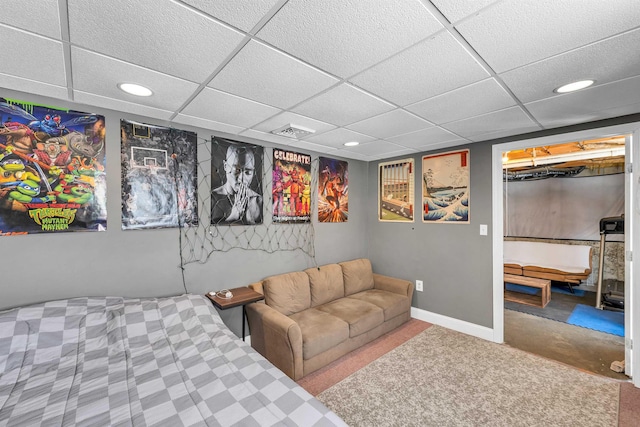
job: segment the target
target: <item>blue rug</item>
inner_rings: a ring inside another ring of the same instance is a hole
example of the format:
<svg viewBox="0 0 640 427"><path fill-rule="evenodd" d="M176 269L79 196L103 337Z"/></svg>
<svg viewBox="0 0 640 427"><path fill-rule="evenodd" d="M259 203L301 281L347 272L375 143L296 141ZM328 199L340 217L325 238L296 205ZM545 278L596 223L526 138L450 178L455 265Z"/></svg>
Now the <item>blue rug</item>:
<svg viewBox="0 0 640 427"><path fill-rule="evenodd" d="M581 304L577 304L566 323L619 336L624 336L624 313L620 312L596 309L595 307Z"/></svg>

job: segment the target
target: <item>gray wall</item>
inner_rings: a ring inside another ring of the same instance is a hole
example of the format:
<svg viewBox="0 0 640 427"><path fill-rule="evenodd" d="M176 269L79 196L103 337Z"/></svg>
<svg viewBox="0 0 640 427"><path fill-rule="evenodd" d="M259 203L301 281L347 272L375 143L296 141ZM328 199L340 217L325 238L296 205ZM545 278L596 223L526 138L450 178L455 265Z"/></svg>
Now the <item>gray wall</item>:
<svg viewBox="0 0 640 427"><path fill-rule="evenodd" d="M492 256L491 221L491 143L476 143L468 146L456 146L456 150L470 148L470 224L424 224L420 215L421 196L422 154L415 156L415 196L417 211L414 223L401 223L379 222L377 218L378 195L377 184L378 162L369 162L368 216L369 256L376 272L413 281L424 280L424 292L415 292L412 305L417 308L492 328ZM485 224L489 227L488 236L479 236L479 224ZM451 148L429 152L433 154L452 150Z"/></svg>
<svg viewBox="0 0 640 427"><path fill-rule="evenodd" d="M160 297L184 293L178 241L179 229L137 230L122 231L121 227L120 162L120 118L164 126L172 124L159 120L1 89L0 96L105 115L106 122L106 141L107 201L108 223L106 232L81 232L0 237L0 246L4 268L0 285L0 309L57 299L84 296ZM314 265L313 260L299 250L288 252L269 253L234 249L226 253L215 252L206 264L189 264L185 266L184 276L188 292L203 294L208 291L243 286L272 274L300 270ZM368 173L368 165L364 162L347 159L349 163L349 222L337 224L317 224L317 215L313 216L316 261L319 265L367 256L366 229ZM241 309L237 308L221 312L222 317L234 332L240 334ZM213 133L209 130L174 124L176 128L198 132L199 139L209 139ZM218 135L270 147L275 146L269 143L230 135ZM290 146L291 150L311 154L315 160L318 154ZM199 157L206 157L209 153L199 153Z"/></svg>

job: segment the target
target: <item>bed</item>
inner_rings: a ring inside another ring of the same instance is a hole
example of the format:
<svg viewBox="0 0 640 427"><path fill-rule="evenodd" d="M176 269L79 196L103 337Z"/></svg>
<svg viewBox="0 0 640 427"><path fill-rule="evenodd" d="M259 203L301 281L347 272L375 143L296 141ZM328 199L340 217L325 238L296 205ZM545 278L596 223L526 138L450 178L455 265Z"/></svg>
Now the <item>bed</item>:
<svg viewBox="0 0 640 427"><path fill-rule="evenodd" d="M225 326L217 312L205 297L196 294L161 299L81 298L54 301L0 312L0 426L62 425L145 426L172 426L345 425L342 420L236 336Z"/></svg>

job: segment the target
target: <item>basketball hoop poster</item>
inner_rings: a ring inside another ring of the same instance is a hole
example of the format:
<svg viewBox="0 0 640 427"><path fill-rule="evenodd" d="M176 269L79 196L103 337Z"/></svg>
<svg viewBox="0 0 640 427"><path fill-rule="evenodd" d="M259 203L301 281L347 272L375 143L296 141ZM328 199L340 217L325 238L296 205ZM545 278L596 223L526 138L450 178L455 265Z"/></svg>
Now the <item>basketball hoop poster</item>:
<svg viewBox="0 0 640 427"><path fill-rule="evenodd" d="M0 98L0 236L27 234L84 231L105 231L107 217L106 202L105 147L105 121L103 116L62 109L6 98Z"/></svg>
<svg viewBox="0 0 640 427"><path fill-rule="evenodd" d="M157 228L169 228L194 226L198 224L197 209L197 133L121 120L122 202L122 230Z"/></svg>

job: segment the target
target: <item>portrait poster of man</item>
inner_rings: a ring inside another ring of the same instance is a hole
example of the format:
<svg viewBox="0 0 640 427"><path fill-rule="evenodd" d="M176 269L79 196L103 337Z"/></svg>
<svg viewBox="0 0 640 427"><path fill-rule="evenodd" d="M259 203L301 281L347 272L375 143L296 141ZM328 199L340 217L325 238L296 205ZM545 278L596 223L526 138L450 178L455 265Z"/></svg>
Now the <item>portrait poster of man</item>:
<svg viewBox="0 0 640 427"><path fill-rule="evenodd" d="M273 208L273 222L286 223L301 223L310 222L311 196L311 156L278 149L273 149L273 182L272 186Z"/></svg>
<svg viewBox="0 0 640 427"><path fill-rule="evenodd" d="M211 223L218 225L254 225L263 223L262 171L264 151L263 147L217 137L212 137L211 208Z"/></svg>
<svg viewBox="0 0 640 427"><path fill-rule="evenodd" d="M105 118L100 115L68 110L0 97L0 235L70 232L75 231L105 231L107 218L106 201L105 149Z"/></svg>
<svg viewBox="0 0 640 427"><path fill-rule="evenodd" d="M346 222L348 218L348 162L324 157L319 157L318 203L318 218L319 222Z"/></svg>
<svg viewBox="0 0 640 427"><path fill-rule="evenodd" d="M197 209L197 135L193 132L121 120L122 199L122 230L185 227L198 225Z"/></svg>

